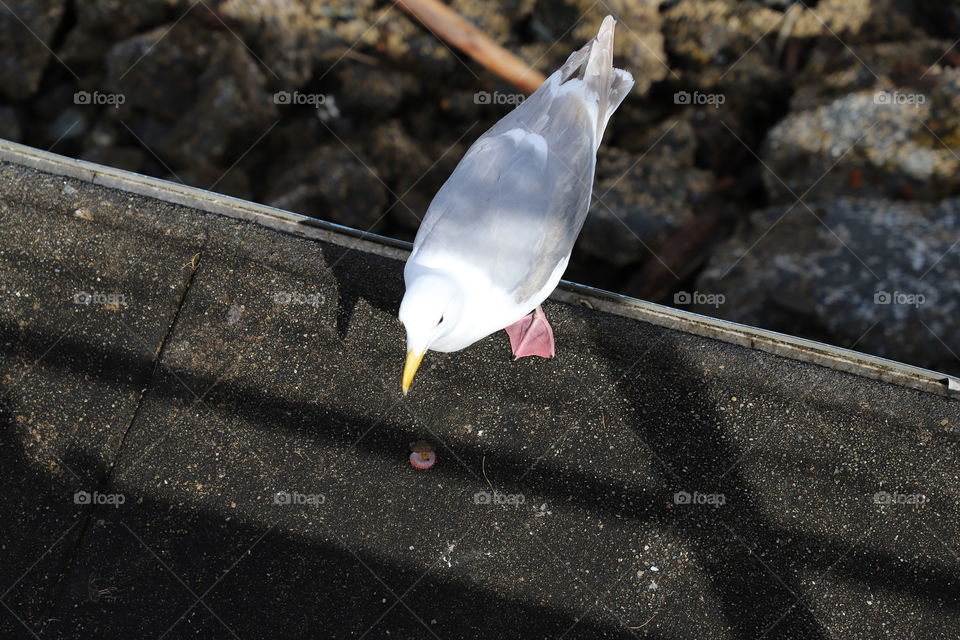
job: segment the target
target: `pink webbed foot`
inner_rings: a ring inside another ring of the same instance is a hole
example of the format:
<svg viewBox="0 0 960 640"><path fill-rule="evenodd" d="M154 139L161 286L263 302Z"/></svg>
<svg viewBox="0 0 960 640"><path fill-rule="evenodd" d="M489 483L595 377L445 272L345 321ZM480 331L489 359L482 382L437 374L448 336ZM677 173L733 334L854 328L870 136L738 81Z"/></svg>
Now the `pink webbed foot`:
<svg viewBox="0 0 960 640"><path fill-rule="evenodd" d="M509 337L514 359L535 355L546 358L553 358L555 354L554 338L552 329L542 309L539 305L535 310L518 321L505 328Z"/></svg>

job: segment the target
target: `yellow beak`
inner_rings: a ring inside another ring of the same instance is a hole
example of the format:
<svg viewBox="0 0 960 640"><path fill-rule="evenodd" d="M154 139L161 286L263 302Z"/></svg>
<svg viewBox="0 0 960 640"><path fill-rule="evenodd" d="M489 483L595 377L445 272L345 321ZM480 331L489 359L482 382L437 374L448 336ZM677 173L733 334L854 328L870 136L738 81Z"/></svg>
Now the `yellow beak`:
<svg viewBox="0 0 960 640"><path fill-rule="evenodd" d="M407 394L412 383L415 375L426 352L416 353L412 349L407 352L405 365L403 373L402 384L403 395Z"/></svg>

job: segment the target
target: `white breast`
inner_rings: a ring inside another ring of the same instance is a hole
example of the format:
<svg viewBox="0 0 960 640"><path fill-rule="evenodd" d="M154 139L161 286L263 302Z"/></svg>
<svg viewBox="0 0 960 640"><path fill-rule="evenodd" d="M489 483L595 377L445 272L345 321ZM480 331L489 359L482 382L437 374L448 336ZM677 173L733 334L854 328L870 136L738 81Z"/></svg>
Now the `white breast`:
<svg viewBox="0 0 960 640"><path fill-rule="evenodd" d="M569 256L556 266L547 283L531 297L522 301L516 301L511 295L492 286L489 279L481 272L469 265L452 260L443 267L446 272L455 274L466 293L466 304L461 321L456 328L432 344L430 348L437 351L450 352L462 349L477 341L510 325L532 311L548 297L556 287L567 265Z"/></svg>

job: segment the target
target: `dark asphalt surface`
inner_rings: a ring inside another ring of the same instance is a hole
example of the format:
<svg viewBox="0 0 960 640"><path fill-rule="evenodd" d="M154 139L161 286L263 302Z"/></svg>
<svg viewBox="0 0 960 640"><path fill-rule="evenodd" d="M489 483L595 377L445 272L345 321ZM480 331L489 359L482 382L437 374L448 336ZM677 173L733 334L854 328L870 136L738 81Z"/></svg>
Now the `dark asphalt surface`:
<svg viewBox="0 0 960 640"><path fill-rule="evenodd" d="M4 638L690 638L956 638L960 632L960 491L960 405L952 400L588 309L553 302L545 305L557 338L557 359L510 362L508 340L502 332L458 354L429 354L408 398L399 394L404 335L395 315L403 289L401 262L7 164L0 164L0 432L1 436L0 635ZM427 472L409 466L410 443L422 438L437 447L438 464Z"/></svg>

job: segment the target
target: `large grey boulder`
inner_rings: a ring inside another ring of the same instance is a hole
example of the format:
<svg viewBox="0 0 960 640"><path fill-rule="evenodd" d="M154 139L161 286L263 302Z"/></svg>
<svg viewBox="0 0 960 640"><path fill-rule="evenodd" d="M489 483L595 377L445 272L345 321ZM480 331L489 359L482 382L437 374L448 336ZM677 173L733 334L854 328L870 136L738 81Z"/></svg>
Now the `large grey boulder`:
<svg viewBox="0 0 960 640"><path fill-rule="evenodd" d="M650 132L647 152L643 154L630 153L614 147L600 147L593 201L575 250L577 255L617 268L645 262L694 215L695 203L709 193L714 181L711 173L694 167L695 140L693 130L688 120L669 121Z"/></svg>
<svg viewBox="0 0 960 640"><path fill-rule="evenodd" d="M245 45L229 32L208 29L196 21L187 19L172 28L162 26L119 42L110 51L106 60L107 71L106 86L124 99L118 109L106 109L104 114L123 123L115 128L121 132L129 129L144 144L173 168L209 164L217 165L234 145L242 153L257 141L276 120L278 112L275 96L269 91L264 73Z"/></svg>
<svg viewBox="0 0 960 640"><path fill-rule="evenodd" d="M878 355L943 370L957 370L960 341L960 197L934 204L845 199L820 204L772 207L753 213L748 222L726 243L718 248L699 278L692 308L699 312L747 324L820 339Z"/></svg>
<svg viewBox="0 0 960 640"><path fill-rule="evenodd" d="M825 200L844 195L871 197L935 200L960 192L960 154L949 145L956 141L935 133L928 123L935 112L935 104L950 104L958 86L946 81L931 91L895 88L851 93L814 109L791 114L769 131L762 154L765 166L764 179L772 203L791 203L801 195L808 201ZM945 113L945 128L958 121L955 113Z"/></svg>
<svg viewBox="0 0 960 640"><path fill-rule="evenodd" d="M63 17L66 3L55 0L7 0L0 7L0 95L12 100L19 100L33 95L38 88L45 68L55 55L50 48L57 28Z"/></svg>

